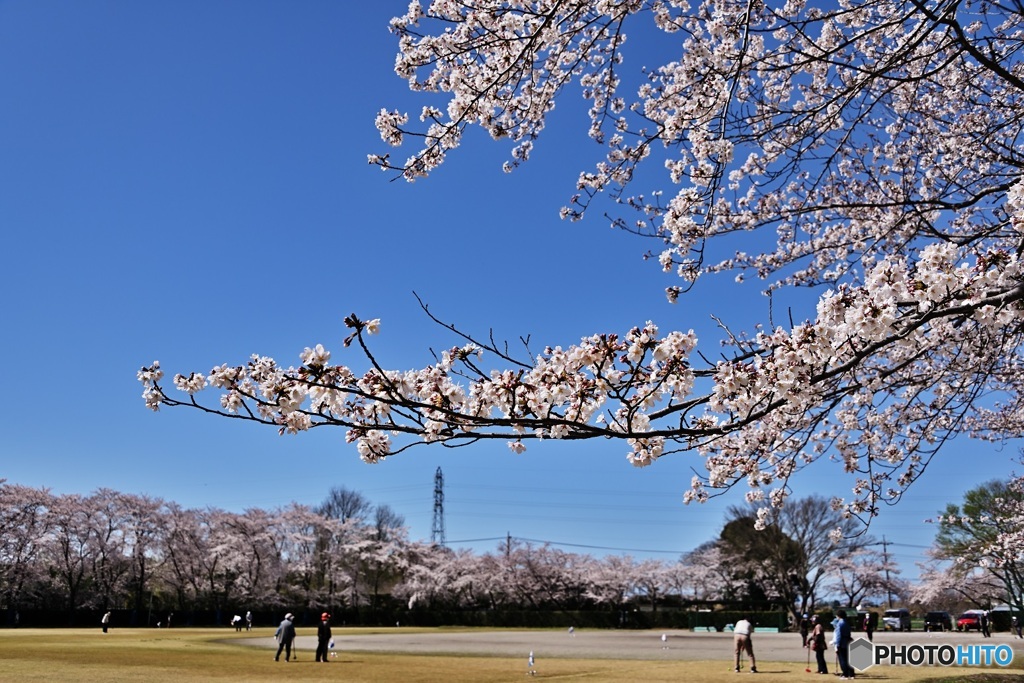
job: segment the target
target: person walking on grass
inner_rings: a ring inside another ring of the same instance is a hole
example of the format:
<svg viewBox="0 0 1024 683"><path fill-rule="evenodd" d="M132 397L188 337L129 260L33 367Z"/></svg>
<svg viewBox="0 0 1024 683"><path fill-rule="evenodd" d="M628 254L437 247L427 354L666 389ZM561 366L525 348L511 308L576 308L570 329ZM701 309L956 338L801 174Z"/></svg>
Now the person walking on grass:
<svg viewBox="0 0 1024 683"><path fill-rule="evenodd" d="M752 642L752 637L753 627L750 621L746 618L742 618L735 624L734 631L734 647L735 651L734 672L740 672L740 657L742 652L746 652L750 659L751 667L750 669L751 673L757 673L755 657Z"/></svg>
<svg viewBox="0 0 1024 683"><path fill-rule="evenodd" d="M285 653L285 662L290 661L292 652L292 646L296 633L293 622L294 616L289 612L280 624L274 636L278 639L279 645L274 661L278 661L283 649Z"/></svg>

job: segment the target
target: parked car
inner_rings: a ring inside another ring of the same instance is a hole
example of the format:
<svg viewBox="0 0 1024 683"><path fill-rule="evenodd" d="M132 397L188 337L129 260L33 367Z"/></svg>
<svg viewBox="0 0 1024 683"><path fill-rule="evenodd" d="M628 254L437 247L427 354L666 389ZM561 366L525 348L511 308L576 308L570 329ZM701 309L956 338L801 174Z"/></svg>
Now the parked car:
<svg viewBox="0 0 1024 683"><path fill-rule="evenodd" d="M957 621L957 630L961 631L976 630L981 630L981 619L984 613L982 610L968 610L961 615Z"/></svg>
<svg viewBox="0 0 1024 683"><path fill-rule="evenodd" d="M931 611L926 614L924 621L924 631L945 631L954 629L951 616L947 611Z"/></svg>
<svg viewBox="0 0 1024 683"><path fill-rule="evenodd" d="M909 611L905 608L899 608L897 609L890 609L885 611L883 617L883 623L886 630L907 631L911 631L911 617Z"/></svg>

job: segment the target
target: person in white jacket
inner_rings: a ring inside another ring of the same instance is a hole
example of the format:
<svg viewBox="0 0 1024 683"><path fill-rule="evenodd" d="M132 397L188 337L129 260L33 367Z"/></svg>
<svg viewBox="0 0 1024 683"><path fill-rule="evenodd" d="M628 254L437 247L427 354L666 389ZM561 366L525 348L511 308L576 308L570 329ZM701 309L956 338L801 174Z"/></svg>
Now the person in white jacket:
<svg viewBox="0 0 1024 683"><path fill-rule="evenodd" d="M751 664L750 673L757 673L755 657L752 642L752 637L753 627L750 621L745 618L741 618L734 626L735 672L740 672L740 657L742 652L746 652L750 659Z"/></svg>

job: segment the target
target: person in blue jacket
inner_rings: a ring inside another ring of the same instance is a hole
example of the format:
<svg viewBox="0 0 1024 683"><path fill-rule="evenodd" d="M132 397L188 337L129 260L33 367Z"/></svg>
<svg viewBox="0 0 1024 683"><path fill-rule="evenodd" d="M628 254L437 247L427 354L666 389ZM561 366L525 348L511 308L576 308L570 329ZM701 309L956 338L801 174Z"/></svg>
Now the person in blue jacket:
<svg viewBox="0 0 1024 683"><path fill-rule="evenodd" d="M846 611L840 609L837 613L836 632L834 637L836 652L842 680L855 678L855 672L849 663L849 647L852 640L852 629L847 619Z"/></svg>

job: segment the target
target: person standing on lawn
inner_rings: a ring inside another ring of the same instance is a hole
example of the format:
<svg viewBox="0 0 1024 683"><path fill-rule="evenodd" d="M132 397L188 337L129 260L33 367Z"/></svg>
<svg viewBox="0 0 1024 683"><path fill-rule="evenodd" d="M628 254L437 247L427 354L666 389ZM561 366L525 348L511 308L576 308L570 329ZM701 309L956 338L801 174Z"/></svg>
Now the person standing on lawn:
<svg viewBox="0 0 1024 683"><path fill-rule="evenodd" d="M849 647L852 640L852 630L844 610L838 610L837 615L838 619L836 623L835 646L842 680L855 678L855 672L849 662Z"/></svg>
<svg viewBox="0 0 1024 683"><path fill-rule="evenodd" d="M321 616L321 621L318 627L317 638L317 646L315 660L318 662L329 662L329 645L332 633L329 623L330 617L330 613L324 612Z"/></svg>
<svg viewBox="0 0 1024 683"><path fill-rule="evenodd" d="M828 674L827 664L825 658L825 652L827 648L824 625L820 621L817 615L813 615L811 618L812 629L809 636L808 645L815 654L818 674Z"/></svg>

